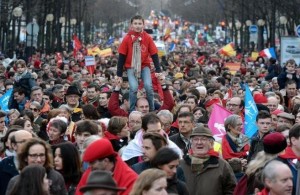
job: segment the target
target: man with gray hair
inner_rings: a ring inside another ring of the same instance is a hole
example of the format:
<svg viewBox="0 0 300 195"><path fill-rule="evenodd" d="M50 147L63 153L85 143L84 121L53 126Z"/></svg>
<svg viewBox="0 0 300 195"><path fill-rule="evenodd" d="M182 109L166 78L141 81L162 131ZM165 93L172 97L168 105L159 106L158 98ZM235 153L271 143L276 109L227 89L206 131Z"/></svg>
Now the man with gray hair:
<svg viewBox="0 0 300 195"><path fill-rule="evenodd" d="M59 108L60 105L65 104L64 99L65 93L64 86L61 84L58 84L54 85L54 86L52 90L53 96L54 96L52 102L52 108Z"/></svg>
<svg viewBox="0 0 300 195"><path fill-rule="evenodd" d="M277 98L276 99L276 95L275 97L271 96L272 97L268 97L267 100L267 107L269 108L270 112L271 113L275 111L278 107L279 102Z"/></svg>
<svg viewBox="0 0 300 195"><path fill-rule="evenodd" d="M163 130L170 136L174 134L174 133L170 135L171 131L170 133L170 128L173 121L173 114L168 110L160 110L157 114L157 115L161 121Z"/></svg>
<svg viewBox="0 0 300 195"><path fill-rule="evenodd" d="M262 180L265 186L265 188L257 195L292 195L293 187L293 178L292 173L289 167L285 164L277 160L271 160L264 168L262 174Z"/></svg>

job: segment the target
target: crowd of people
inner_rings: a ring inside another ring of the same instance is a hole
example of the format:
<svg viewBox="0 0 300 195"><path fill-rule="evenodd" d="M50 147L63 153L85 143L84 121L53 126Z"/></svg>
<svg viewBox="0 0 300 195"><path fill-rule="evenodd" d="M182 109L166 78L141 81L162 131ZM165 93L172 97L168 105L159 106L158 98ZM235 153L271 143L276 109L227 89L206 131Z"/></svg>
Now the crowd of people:
<svg viewBox="0 0 300 195"><path fill-rule="evenodd" d="M113 56L106 57L96 56L95 72L89 72L82 59L74 58L72 53L63 52L63 62L58 62L54 54L41 58L38 53L27 62L21 59L17 60L6 66L0 60L0 93L3 95L12 89L8 104L8 111L0 110L0 194L13 195L23 194L42 195L52 194L59 195L103 194L110 195L163 195L168 194L189 195L246 195L251 194L268 195L295 195L300 193L299 163L300 155L300 76L299 67L293 59L287 61L282 68L276 59L267 59L262 57L252 60L246 55L232 58L215 54L216 46L208 45L190 48L178 47L174 51L159 59L157 51L148 35L143 32L143 17L136 16L131 19L132 29ZM245 119L245 103L244 99L246 85L250 90L258 110L256 118L257 132L251 137L244 135ZM217 103L232 114L224 120L225 135L219 141L207 125L213 108ZM242 65L234 75L224 64L228 62L238 62Z"/></svg>

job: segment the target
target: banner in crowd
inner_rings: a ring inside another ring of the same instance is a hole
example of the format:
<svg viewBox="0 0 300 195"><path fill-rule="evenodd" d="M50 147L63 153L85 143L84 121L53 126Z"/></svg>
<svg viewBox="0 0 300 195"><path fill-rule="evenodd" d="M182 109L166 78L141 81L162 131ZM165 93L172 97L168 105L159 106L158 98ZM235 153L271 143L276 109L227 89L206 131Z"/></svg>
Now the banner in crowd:
<svg viewBox="0 0 300 195"><path fill-rule="evenodd" d="M283 65L290 59L294 59L296 62L296 64L300 64L300 37L293 36L289 36L283 37L282 35L281 39L280 50L280 59L281 66L285 66Z"/></svg>
<svg viewBox="0 0 300 195"><path fill-rule="evenodd" d="M245 126L244 124L245 130L245 135L250 138L257 132L256 117L258 113L258 111L252 95L248 85L245 85Z"/></svg>
<svg viewBox="0 0 300 195"><path fill-rule="evenodd" d="M274 47L270 48L267 48L259 52L259 56L266 57L269 59L272 58L276 59L276 55Z"/></svg>
<svg viewBox="0 0 300 195"><path fill-rule="evenodd" d="M221 48L218 52L223 55L231 57L236 56L236 53L234 43L233 44L232 42L228 44Z"/></svg>
<svg viewBox="0 0 300 195"><path fill-rule="evenodd" d="M1 110L6 111L4 112L8 112L9 111L8 104L10 97L12 94L13 89L9 89L5 94L0 97L0 106Z"/></svg>
<svg viewBox="0 0 300 195"><path fill-rule="evenodd" d="M230 73L234 75L239 69L240 71L241 63L237 62L234 63L225 63L225 67L229 68Z"/></svg>
<svg viewBox="0 0 300 195"><path fill-rule="evenodd" d="M222 138L226 133L224 125L224 122L228 116L232 115L232 113L227 110L223 107L218 104L214 104L213 107L212 112L209 119L208 124L209 129L211 130L217 142L218 141L222 139Z"/></svg>
<svg viewBox="0 0 300 195"><path fill-rule="evenodd" d="M251 59L252 61L256 61L257 57L259 57L259 53L257 52L252 52L251 55Z"/></svg>
<svg viewBox="0 0 300 195"><path fill-rule="evenodd" d="M78 37L76 37L78 36L74 34L73 37L73 56L75 57L77 53L80 49L82 46L82 45Z"/></svg>
<svg viewBox="0 0 300 195"><path fill-rule="evenodd" d="M97 56L95 55L100 55L101 51L99 48L100 47L94 46L96 47L90 48L88 50L88 55Z"/></svg>
<svg viewBox="0 0 300 195"><path fill-rule="evenodd" d="M99 56L100 55L102 57L107 57L112 56L113 52L112 54L112 49L110 48L106 48L108 49L100 50Z"/></svg>
<svg viewBox="0 0 300 195"><path fill-rule="evenodd" d="M95 66L96 64L94 56L85 56L85 65L87 69L91 75L93 74L95 70Z"/></svg>

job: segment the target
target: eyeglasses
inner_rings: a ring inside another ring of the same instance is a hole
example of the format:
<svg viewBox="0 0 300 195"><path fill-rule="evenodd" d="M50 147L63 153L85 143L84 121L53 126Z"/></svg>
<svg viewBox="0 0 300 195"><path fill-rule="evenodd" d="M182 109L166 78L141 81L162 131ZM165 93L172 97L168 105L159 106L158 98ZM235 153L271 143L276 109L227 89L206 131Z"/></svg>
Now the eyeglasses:
<svg viewBox="0 0 300 195"><path fill-rule="evenodd" d="M210 139L207 137L195 137L191 139L192 142L196 143L203 142L201 143L209 141Z"/></svg>
<svg viewBox="0 0 300 195"><path fill-rule="evenodd" d="M230 107L237 107L241 105L233 104L228 104L225 106Z"/></svg>
<svg viewBox="0 0 300 195"><path fill-rule="evenodd" d="M40 111L36 108L28 108L32 111L37 112Z"/></svg>
<svg viewBox="0 0 300 195"><path fill-rule="evenodd" d="M39 153L41 154L29 154L27 155L34 159L37 159L38 157L42 159L46 158L45 157L45 154L43 153Z"/></svg>

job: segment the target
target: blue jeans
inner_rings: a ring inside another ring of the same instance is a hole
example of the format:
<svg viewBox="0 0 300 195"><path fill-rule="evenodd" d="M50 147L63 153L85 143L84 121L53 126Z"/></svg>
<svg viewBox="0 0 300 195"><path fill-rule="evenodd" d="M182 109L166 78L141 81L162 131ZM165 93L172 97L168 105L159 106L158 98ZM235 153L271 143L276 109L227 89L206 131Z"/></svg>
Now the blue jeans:
<svg viewBox="0 0 300 195"><path fill-rule="evenodd" d="M153 90L152 83L150 68L148 67L144 67L141 71L141 77L143 81L147 99L149 103L149 110L152 111L154 110L154 94ZM130 111L131 112L135 110L135 108L137 100L138 82L138 81L134 74L134 70L132 69L127 69L128 80L130 89L129 91L129 95Z"/></svg>

